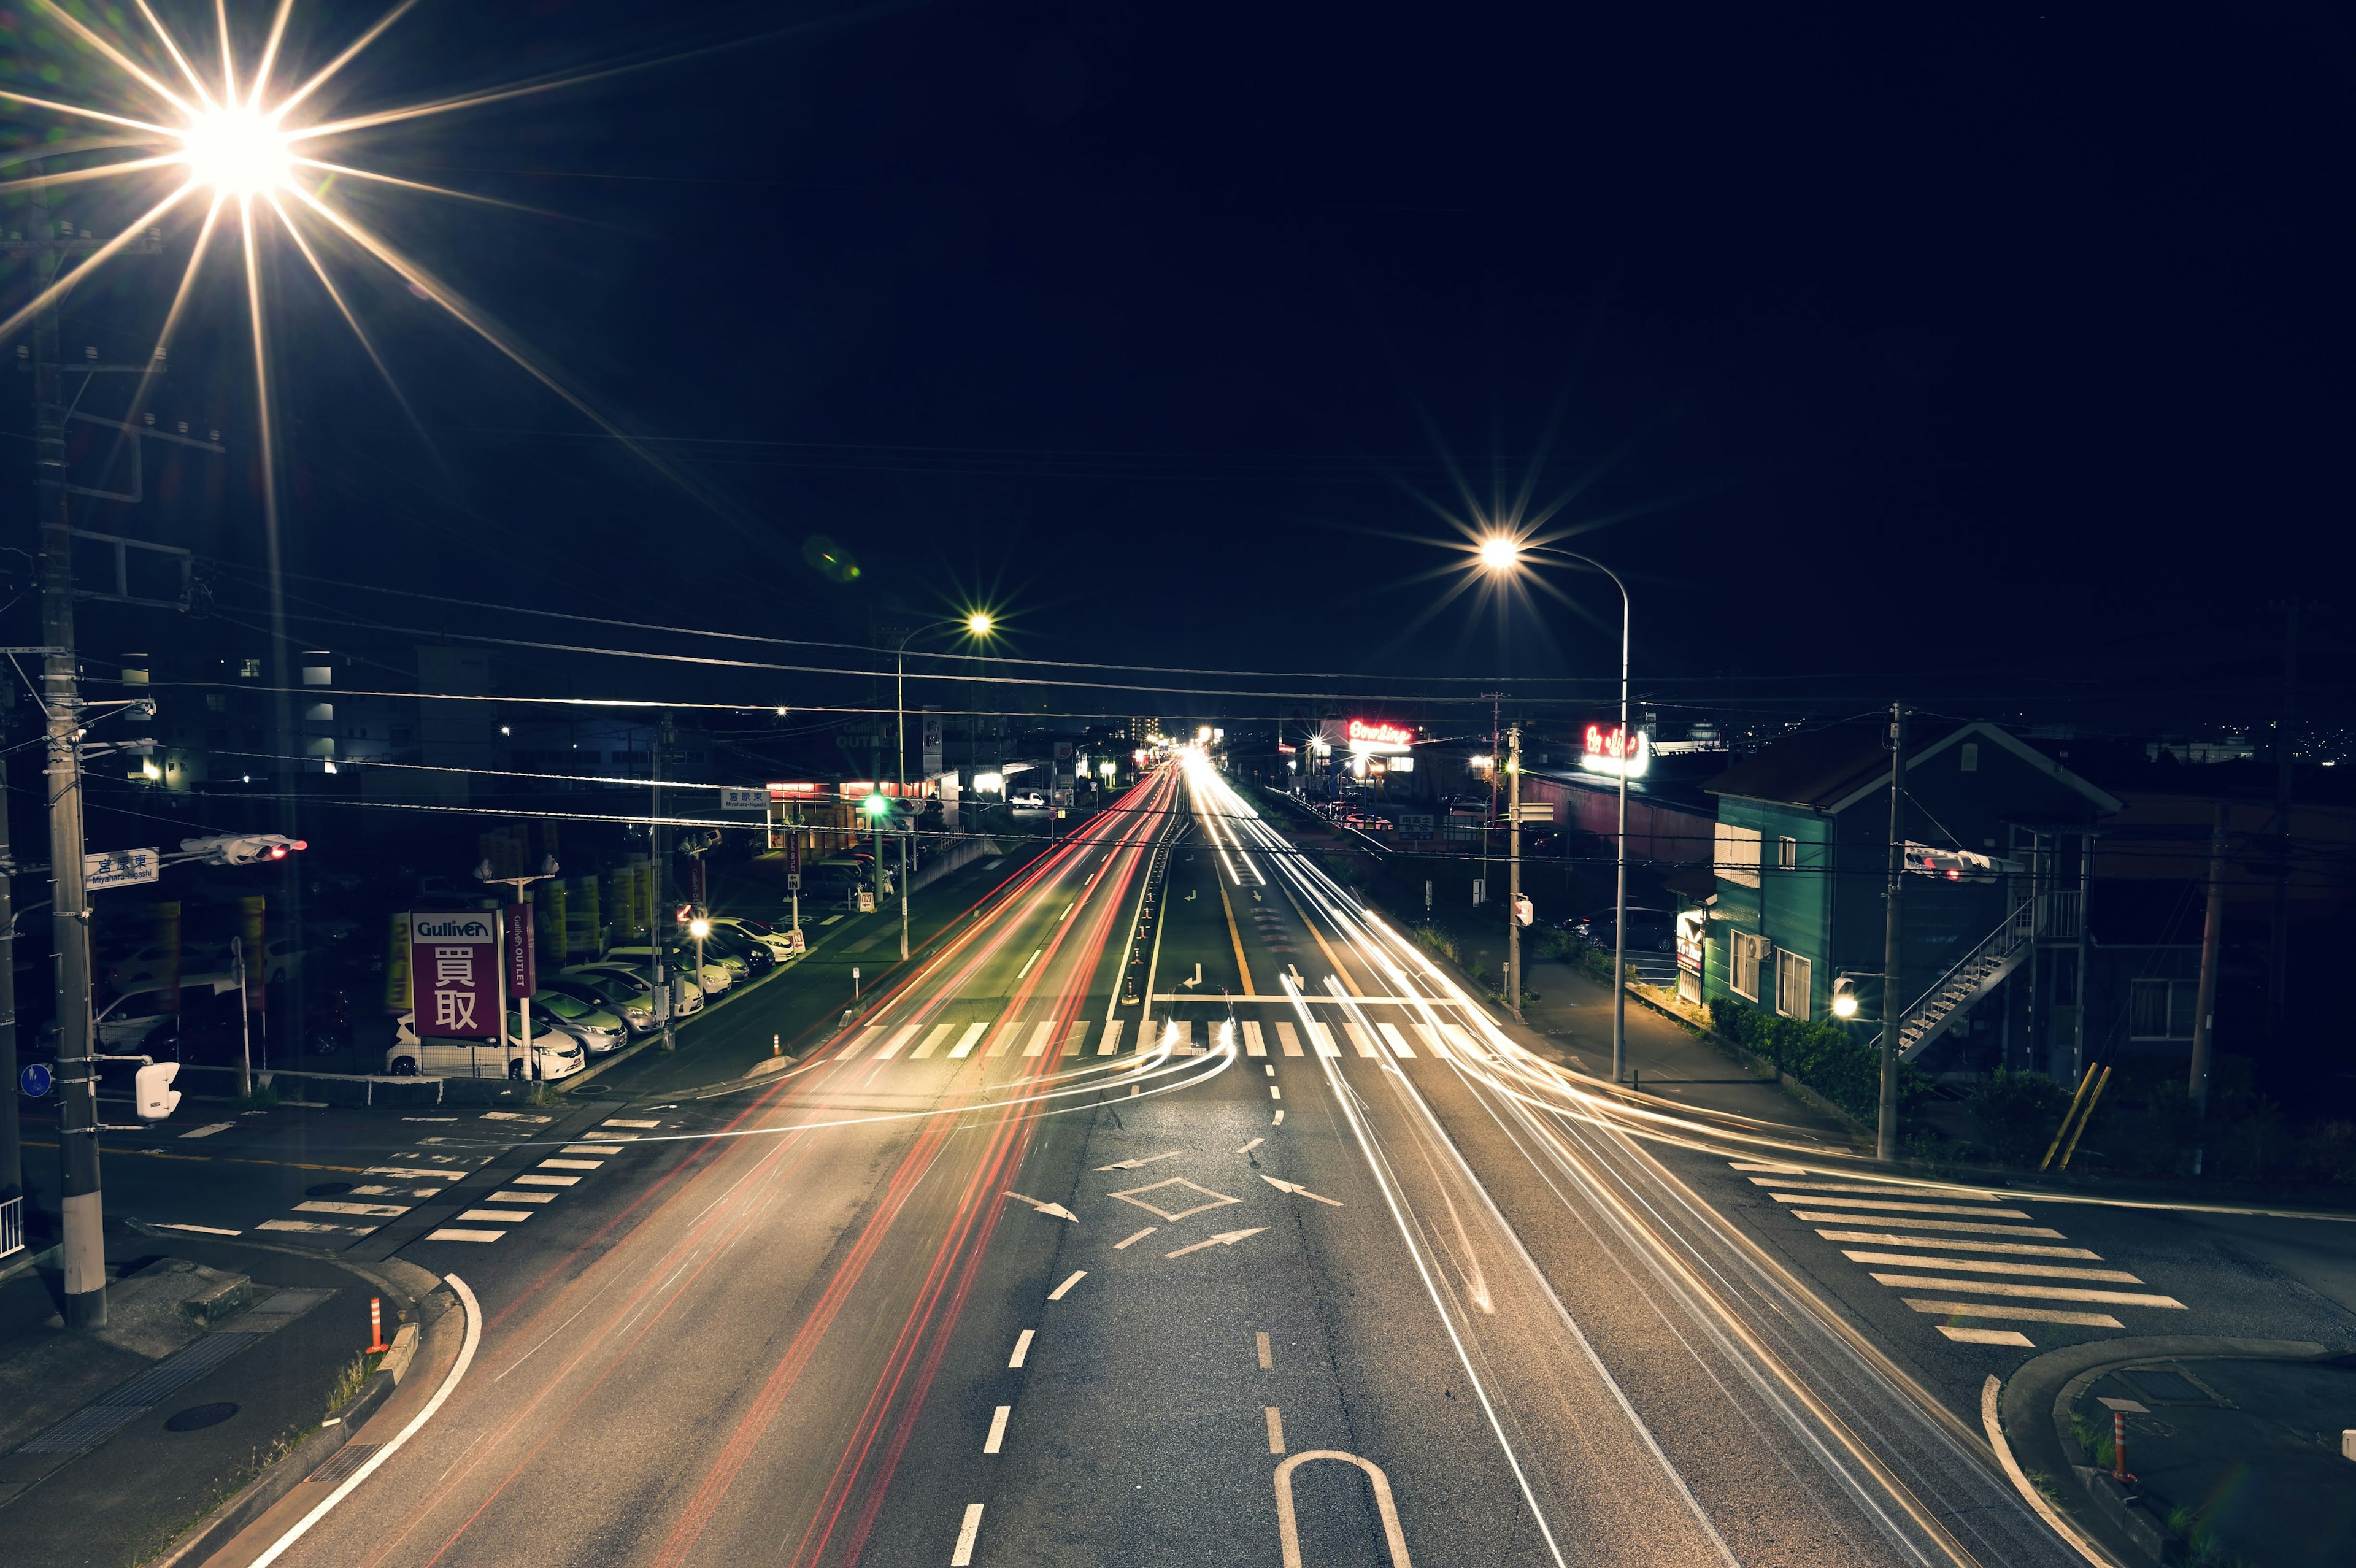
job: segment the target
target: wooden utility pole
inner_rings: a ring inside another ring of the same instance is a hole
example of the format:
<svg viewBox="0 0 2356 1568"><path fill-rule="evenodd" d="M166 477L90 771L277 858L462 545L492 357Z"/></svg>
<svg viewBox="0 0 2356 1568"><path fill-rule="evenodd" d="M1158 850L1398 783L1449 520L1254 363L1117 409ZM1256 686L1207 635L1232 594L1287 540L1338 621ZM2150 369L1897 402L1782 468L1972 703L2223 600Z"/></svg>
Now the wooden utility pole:
<svg viewBox="0 0 2356 1568"><path fill-rule="evenodd" d="M1891 761L1886 904L1879 1097L1877 1128L1877 1158L1887 1161L1897 1157L1900 1106L1900 1030L1905 1002L1901 983L1902 944L1901 898L1904 870L1903 797L1906 754L1906 714L1901 703L1892 703L1890 729Z"/></svg>
<svg viewBox="0 0 2356 1568"><path fill-rule="evenodd" d="M2193 1104L2197 1120L2191 1174L2201 1174L2212 1047L2213 1015L2223 920L2223 884L2229 815L2228 804L2219 801L2213 814L2191 1057L2187 1093Z"/></svg>

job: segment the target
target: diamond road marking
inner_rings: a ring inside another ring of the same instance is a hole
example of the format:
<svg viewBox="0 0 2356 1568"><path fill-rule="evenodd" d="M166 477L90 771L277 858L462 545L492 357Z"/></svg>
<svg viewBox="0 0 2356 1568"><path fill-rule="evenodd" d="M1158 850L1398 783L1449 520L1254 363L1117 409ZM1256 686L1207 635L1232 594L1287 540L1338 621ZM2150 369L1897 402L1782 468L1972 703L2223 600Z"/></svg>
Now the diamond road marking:
<svg viewBox="0 0 2356 1568"><path fill-rule="evenodd" d="M1109 1193L1110 1197L1132 1204L1166 1221L1174 1222L1195 1213L1223 1206L1239 1203L1241 1199L1223 1195L1181 1178L1172 1178L1145 1187ZM1171 1187L1183 1188L1210 1200L1178 1211L1173 1212L1144 1200L1139 1194L1154 1192Z"/></svg>

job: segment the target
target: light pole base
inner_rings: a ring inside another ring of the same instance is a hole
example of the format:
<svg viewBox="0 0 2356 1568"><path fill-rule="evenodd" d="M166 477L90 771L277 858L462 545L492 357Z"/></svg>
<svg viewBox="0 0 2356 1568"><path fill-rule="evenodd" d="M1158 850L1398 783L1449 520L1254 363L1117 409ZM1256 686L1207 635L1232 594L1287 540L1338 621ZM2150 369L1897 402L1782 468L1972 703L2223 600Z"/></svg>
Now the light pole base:
<svg viewBox="0 0 2356 1568"><path fill-rule="evenodd" d="M84 1330L105 1328L108 1320L105 1290L102 1287L96 1290L65 1296L62 1311L65 1325L69 1329Z"/></svg>

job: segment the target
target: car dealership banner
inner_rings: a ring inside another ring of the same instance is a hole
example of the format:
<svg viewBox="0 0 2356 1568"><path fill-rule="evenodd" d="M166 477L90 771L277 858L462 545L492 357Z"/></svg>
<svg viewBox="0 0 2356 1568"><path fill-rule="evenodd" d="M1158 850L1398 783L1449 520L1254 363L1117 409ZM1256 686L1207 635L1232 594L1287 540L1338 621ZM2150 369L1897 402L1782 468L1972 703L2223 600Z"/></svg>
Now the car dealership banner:
<svg viewBox="0 0 2356 1568"><path fill-rule="evenodd" d="M411 986L415 1033L421 1038L494 1039L499 1037L500 946L497 911L415 911L411 915Z"/></svg>

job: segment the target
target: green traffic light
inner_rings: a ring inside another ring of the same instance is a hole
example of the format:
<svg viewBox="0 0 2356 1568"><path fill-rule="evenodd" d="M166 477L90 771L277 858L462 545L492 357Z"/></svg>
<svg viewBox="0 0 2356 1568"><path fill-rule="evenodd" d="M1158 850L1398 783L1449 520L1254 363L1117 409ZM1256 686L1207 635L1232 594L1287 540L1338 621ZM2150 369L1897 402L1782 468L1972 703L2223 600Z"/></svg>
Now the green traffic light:
<svg viewBox="0 0 2356 1568"><path fill-rule="evenodd" d="M889 814L891 807L888 799L880 793L870 795L862 803L862 809L870 816L878 817Z"/></svg>

